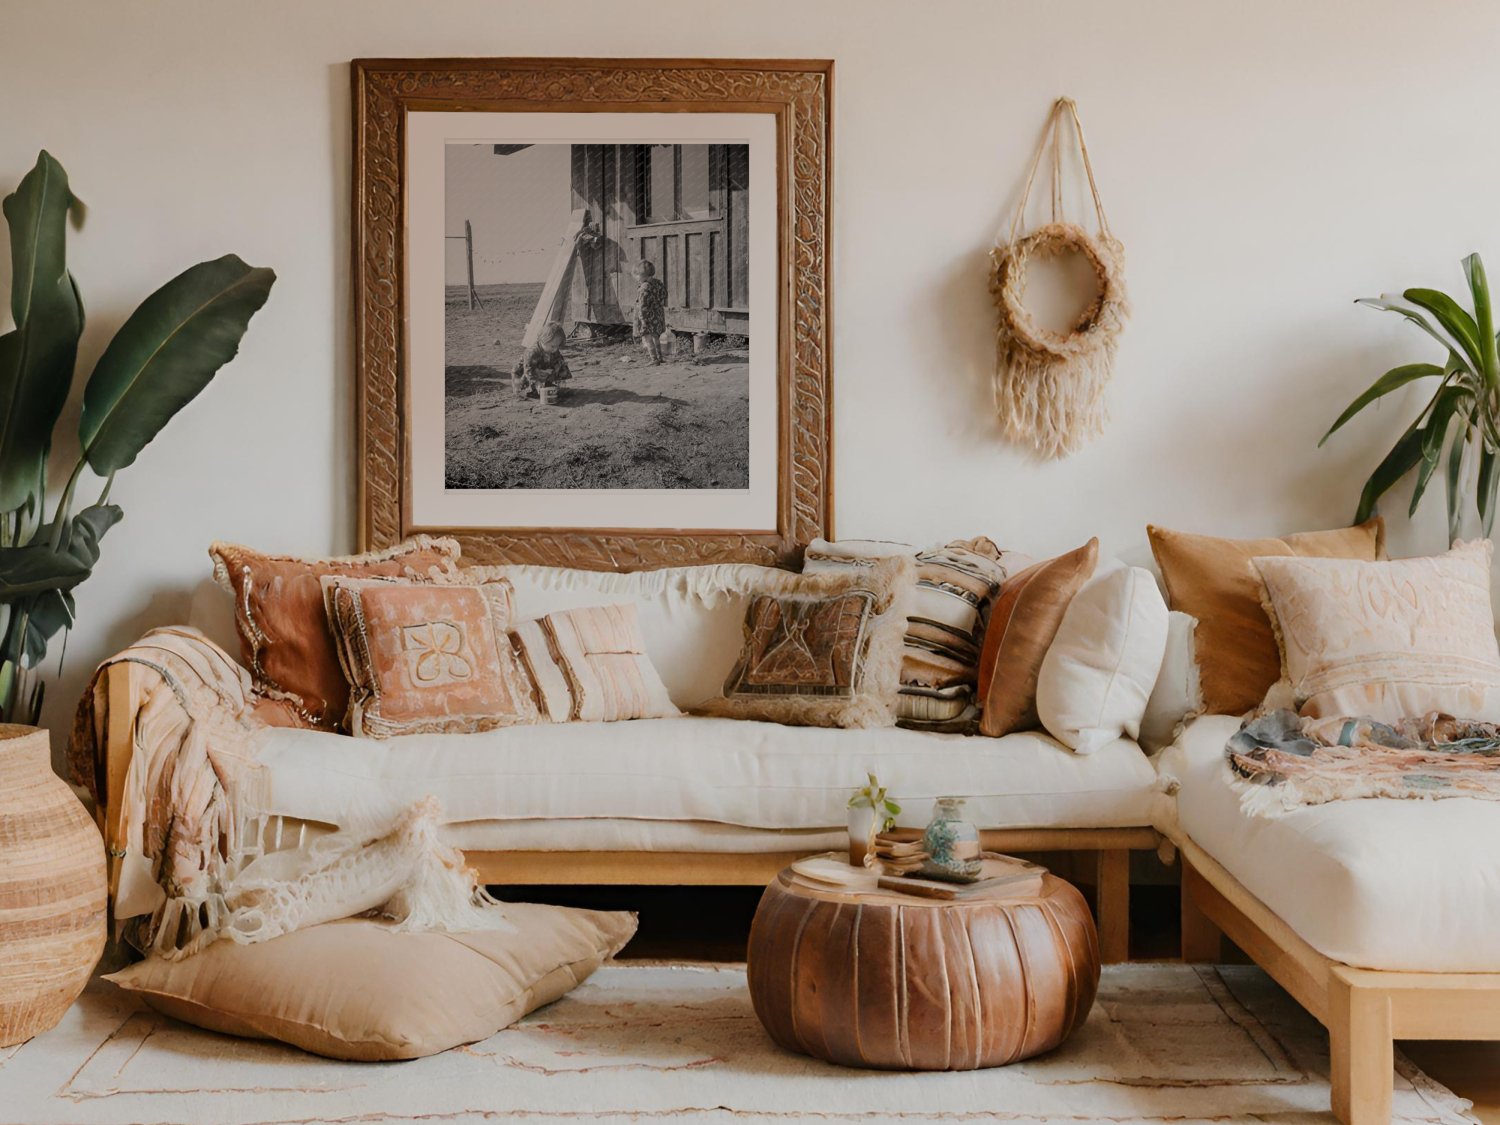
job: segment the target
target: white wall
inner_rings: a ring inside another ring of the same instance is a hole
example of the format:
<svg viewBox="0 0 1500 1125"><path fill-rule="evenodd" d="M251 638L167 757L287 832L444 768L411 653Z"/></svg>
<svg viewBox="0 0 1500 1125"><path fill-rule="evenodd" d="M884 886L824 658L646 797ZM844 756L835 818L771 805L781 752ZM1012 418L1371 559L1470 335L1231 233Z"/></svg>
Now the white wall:
<svg viewBox="0 0 1500 1125"><path fill-rule="evenodd" d="M70 255L90 309L86 362L145 292L190 263L231 250L281 278L236 360L115 485L127 520L109 535L100 571L79 593L80 620L46 718L61 733L89 666L152 625L182 618L215 536L309 554L349 549L353 536L352 374L350 365L348 60L360 56L514 55L795 56L836 58L835 363L837 522L840 534L928 540L982 532L1030 552L1056 552L1097 533L1108 551L1141 553L1146 521L1234 535L1330 525L1350 517L1360 486L1415 399L1356 425L1320 452L1315 440L1344 402L1385 367L1429 355L1413 332L1351 299L1409 285L1461 286L1460 256L1486 250L1500 272L1499 7L1491 3L1309 2L878 0L546 0L422 3L397 0L0 1L0 191L9 191L44 145L63 161L91 214ZM992 322L985 285L987 244L1008 210L1049 102L1061 92L1078 98L1114 226L1126 245L1135 317L1121 344L1107 435L1067 462L1039 467L1001 444L989 419ZM1439 519L1394 536L1396 551L1441 548Z"/></svg>

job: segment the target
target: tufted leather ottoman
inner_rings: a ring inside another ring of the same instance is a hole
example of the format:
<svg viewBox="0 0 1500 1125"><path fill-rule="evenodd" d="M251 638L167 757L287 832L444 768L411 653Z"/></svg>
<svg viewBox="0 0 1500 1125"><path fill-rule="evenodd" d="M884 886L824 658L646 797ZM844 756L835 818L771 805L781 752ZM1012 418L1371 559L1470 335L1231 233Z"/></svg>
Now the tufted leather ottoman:
<svg viewBox="0 0 1500 1125"><path fill-rule="evenodd" d="M1004 893L955 901L928 900L894 892L837 890L807 882L787 868L768 886L755 915L748 951L749 986L755 1011L770 1036L783 1047L844 1065L903 1070L961 1070L1004 1065L1047 1051L1063 1042L1085 1020L1097 991L1100 969L1097 933L1086 903L1076 888L1048 873L1038 894L1004 898Z"/></svg>

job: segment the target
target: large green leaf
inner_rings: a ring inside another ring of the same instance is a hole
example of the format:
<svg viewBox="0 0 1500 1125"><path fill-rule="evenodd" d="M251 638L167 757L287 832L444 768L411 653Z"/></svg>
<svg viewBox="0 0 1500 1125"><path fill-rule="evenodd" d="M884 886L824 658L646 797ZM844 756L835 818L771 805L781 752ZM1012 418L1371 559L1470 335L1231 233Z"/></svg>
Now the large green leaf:
<svg viewBox="0 0 1500 1125"><path fill-rule="evenodd" d="M1496 510L1495 505L1497 486L1500 486L1500 460L1495 452L1485 448L1480 452L1477 492L1477 502L1484 535L1489 536L1492 531Z"/></svg>
<svg viewBox="0 0 1500 1125"><path fill-rule="evenodd" d="M1371 475L1362 492L1354 522L1358 524L1367 520L1375 513L1378 500L1398 481L1422 460L1424 434L1422 429L1413 424L1401 437Z"/></svg>
<svg viewBox="0 0 1500 1125"><path fill-rule="evenodd" d="M1405 299L1428 311L1448 333L1458 340L1475 371L1481 373L1484 369L1484 355L1477 326L1472 316L1448 295L1436 290L1424 288L1410 288L1403 293Z"/></svg>
<svg viewBox="0 0 1500 1125"><path fill-rule="evenodd" d="M1381 310L1394 312L1415 324L1450 352L1458 353L1464 350L1460 341L1443 327L1430 318L1428 313L1399 295L1386 294L1378 298L1364 298L1356 300L1357 304Z"/></svg>
<svg viewBox="0 0 1500 1125"><path fill-rule="evenodd" d="M234 357L251 316L266 302L275 277L271 269L250 267L233 254L191 267L148 297L117 332L92 372L85 391L79 437L88 465L101 477L131 464L174 414L201 392L222 365Z"/></svg>
<svg viewBox="0 0 1500 1125"><path fill-rule="evenodd" d="M91 567L65 551L54 549L47 543L35 543L24 546L0 548L0 601L13 602L20 598L50 590L68 590L88 577Z"/></svg>
<svg viewBox="0 0 1500 1125"><path fill-rule="evenodd" d="M1450 386L1442 389L1435 397L1426 421L1420 429L1422 436L1420 460L1408 512L1409 517L1414 515L1430 480L1439 462L1454 416L1465 417L1472 398L1462 387Z"/></svg>
<svg viewBox="0 0 1500 1125"><path fill-rule="evenodd" d="M1384 374L1350 404L1320 440L1320 447L1335 432L1367 406L1382 397L1418 379L1441 376L1445 373L1445 369L1434 364L1420 363L1398 366Z"/></svg>
<svg viewBox="0 0 1500 1125"><path fill-rule="evenodd" d="M53 428L69 394L83 320L82 304L66 268L65 249L67 215L74 202L62 165L44 151L13 193L4 199L3 210L10 232L12 267L11 307L16 328L0 337L0 511L11 512L37 497Z"/></svg>
<svg viewBox="0 0 1500 1125"><path fill-rule="evenodd" d="M1463 267L1474 304L1476 322L1484 359L1484 374L1486 385L1492 389L1500 387L1500 354L1497 349L1492 303L1487 283L1487 276L1480 256L1476 251L1463 259Z"/></svg>
<svg viewBox="0 0 1500 1125"><path fill-rule="evenodd" d="M1465 427L1457 433L1450 445L1445 485L1449 544L1457 540L1461 525L1463 506L1462 482L1464 454L1473 430L1478 423L1478 405L1470 408Z"/></svg>

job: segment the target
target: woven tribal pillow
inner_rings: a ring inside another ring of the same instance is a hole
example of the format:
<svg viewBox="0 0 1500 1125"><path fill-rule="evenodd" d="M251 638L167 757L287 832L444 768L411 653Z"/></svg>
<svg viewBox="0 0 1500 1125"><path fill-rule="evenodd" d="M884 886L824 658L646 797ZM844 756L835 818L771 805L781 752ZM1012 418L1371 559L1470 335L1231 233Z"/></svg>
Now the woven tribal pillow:
<svg viewBox="0 0 1500 1125"><path fill-rule="evenodd" d="M542 714L553 722L604 722L680 715L645 651L636 605L628 603L558 612L515 626L512 642L534 686L537 702Z"/></svg>
<svg viewBox="0 0 1500 1125"><path fill-rule="evenodd" d="M971 730L978 718L975 689L985 619L996 594L1008 575L1030 564L1030 560L1011 552L1002 552L990 539L979 537L920 551L906 545L868 541L816 541L805 550L804 573L825 573L870 565L878 558L910 553L916 559L917 577L906 624L900 686L896 707L898 725L929 730Z"/></svg>
<svg viewBox="0 0 1500 1125"><path fill-rule="evenodd" d="M322 579L327 616L335 634L340 660L350 687L349 727L353 735L380 738L422 732L469 733L540 720L529 684L512 651L507 631L511 612L512 587L508 581L427 583L331 576Z"/></svg>
<svg viewBox="0 0 1500 1125"><path fill-rule="evenodd" d="M812 726L875 727L893 724L907 608L915 564L909 557L893 557L826 573L779 577L768 592L756 593L747 606L742 652L724 687L724 697L704 706L705 713L736 718Z"/></svg>

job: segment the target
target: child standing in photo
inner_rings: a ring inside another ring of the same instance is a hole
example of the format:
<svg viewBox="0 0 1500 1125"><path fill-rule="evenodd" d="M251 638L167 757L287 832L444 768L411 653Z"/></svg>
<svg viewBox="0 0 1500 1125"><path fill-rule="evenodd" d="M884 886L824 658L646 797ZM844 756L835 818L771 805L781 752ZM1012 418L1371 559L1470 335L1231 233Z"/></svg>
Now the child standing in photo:
<svg viewBox="0 0 1500 1125"><path fill-rule="evenodd" d="M666 289L663 282L655 276L654 264L647 260L643 259L634 264L633 273L639 283L633 326L636 335L642 339L654 366L662 363L660 338L666 329L665 314Z"/></svg>
<svg viewBox="0 0 1500 1125"><path fill-rule="evenodd" d="M569 367L561 351L565 338L561 325L555 322L548 322L539 332L535 345L528 350L513 370L513 379L522 394L529 396L537 386L553 385L571 379Z"/></svg>

